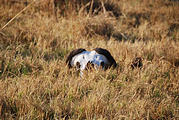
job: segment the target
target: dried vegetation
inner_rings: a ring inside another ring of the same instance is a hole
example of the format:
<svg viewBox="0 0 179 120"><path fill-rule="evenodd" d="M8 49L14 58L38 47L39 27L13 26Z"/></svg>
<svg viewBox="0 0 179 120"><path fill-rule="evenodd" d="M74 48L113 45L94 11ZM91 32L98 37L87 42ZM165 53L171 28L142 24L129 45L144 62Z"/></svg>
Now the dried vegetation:
<svg viewBox="0 0 179 120"><path fill-rule="evenodd" d="M3 29L0 30L0 119L84 119L129 120L133 119L162 120L175 120L179 119L179 11L179 2L176 0L108 0L101 1L97 0L84 0L62 1L55 5L52 0L40 0L35 2L18 16ZM118 64L117 69L113 70L87 72L83 78L79 77L78 73L74 70L69 70L65 64L65 59L70 51L77 48L92 49L96 47L101 47L109 50L114 57ZM25 7L33 1L30 0L24 1L0 0L0 29ZM142 68L135 68L131 69L131 63L136 57L140 57L142 62ZM54 7L57 6L56 13Z"/></svg>

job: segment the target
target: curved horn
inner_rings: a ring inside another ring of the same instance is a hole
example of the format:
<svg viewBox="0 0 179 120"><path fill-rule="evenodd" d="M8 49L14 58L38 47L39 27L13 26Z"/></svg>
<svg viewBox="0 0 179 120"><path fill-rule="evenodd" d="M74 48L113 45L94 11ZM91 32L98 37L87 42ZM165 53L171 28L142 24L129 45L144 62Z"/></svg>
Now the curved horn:
<svg viewBox="0 0 179 120"><path fill-rule="evenodd" d="M71 51L66 60L66 63L70 69L72 67L71 62L72 58L76 55L83 52L83 51L87 51L85 49L81 48L77 49L76 49L72 51Z"/></svg>
<svg viewBox="0 0 179 120"><path fill-rule="evenodd" d="M109 67L113 66L115 68L117 66L116 62L108 50L101 48L96 48L94 49L98 54L102 54L103 55L108 59L109 63Z"/></svg>

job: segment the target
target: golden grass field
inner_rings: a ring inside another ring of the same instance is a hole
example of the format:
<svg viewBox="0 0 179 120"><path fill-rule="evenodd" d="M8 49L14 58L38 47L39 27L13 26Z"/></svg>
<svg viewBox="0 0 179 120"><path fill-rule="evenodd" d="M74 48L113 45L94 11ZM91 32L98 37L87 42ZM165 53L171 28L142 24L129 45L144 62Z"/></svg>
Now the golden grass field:
<svg viewBox="0 0 179 120"><path fill-rule="evenodd" d="M52 0L38 0L32 3L32 0L1 0L0 3L0 120L41 120L58 119L71 120L81 120L85 119L90 120L179 120L179 0L105 0L101 3L100 0L68 0L59 2L56 16L54 10L54 5ZM73 69L69 70L65 63L66 58L72 49L83 48L91 50L97 47L101 47L109 50L119 66L115 69L110 69L106 71L95 71L86 72L84 77L80 77L78 73ZM132 61L136 57L141 57L143 61L143 65L142 69L136 69L132 70L130 66ZM18 15L20 11L29 6L23 11Z"/></svg>

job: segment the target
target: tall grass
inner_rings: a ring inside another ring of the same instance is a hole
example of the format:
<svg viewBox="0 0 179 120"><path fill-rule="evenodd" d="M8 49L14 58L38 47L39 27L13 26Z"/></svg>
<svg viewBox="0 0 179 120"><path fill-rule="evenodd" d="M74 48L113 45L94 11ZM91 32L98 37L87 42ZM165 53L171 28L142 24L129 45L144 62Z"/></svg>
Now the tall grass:
<svg viewBox="0 0 179 120"><path fill-rule="evenodd" d="M37 1L0 31L0 119L97 119L119 119L123 120L140 119L154 120L159 119L167 119L177 120L179 117L179 25L178 21L179 17L179 2L175 1L163 0L154 1L148 0L143 1L139 0L135 1L131 0L113 0L111 1L107 0L102 2L95 0L93 2L88 0L84 1L77 0L59 3L58 13L55 17L53 6L54 7L53 1ZM65 60L70 51L77 48L83 48L90 50L96 47L101 47L109 50L114 57L119 66L115 69L110 69L106 71L97 71L85 72L84 77L80 77L78 72L73 69L68 69L65 63ZM22 2L15 2L3 0L0 3L0 29L19 12L27 5ZM131 62L136 57L142 57L143 68L131 70ZM30 0L26 2L29 4Z"/></svg>

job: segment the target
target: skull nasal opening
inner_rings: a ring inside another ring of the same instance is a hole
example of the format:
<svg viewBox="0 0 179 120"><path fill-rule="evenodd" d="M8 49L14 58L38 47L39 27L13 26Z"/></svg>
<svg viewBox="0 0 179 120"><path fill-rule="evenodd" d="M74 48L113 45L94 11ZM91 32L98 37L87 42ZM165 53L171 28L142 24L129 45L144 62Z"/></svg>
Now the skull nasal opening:
<svg viewBox="0 0 179 120"><path fill-rule="evenodd" d="M94 64L90 61L89 60L86 66L86 70L90 69L90 71L93 67L94 69Z"/></svg>

